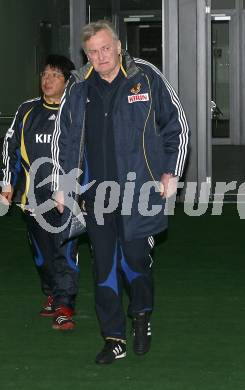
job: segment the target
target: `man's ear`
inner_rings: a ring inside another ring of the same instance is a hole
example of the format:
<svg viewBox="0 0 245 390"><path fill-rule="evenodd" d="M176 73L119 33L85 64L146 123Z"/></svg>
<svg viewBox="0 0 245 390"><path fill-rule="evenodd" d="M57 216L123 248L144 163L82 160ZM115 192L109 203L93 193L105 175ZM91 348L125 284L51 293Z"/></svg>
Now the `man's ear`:
<svg viewBox="0 0 245 390"><path fill-rule="evenodd" d="M118 55L121 54L121 42L119 39L117 45Z"/></svg>

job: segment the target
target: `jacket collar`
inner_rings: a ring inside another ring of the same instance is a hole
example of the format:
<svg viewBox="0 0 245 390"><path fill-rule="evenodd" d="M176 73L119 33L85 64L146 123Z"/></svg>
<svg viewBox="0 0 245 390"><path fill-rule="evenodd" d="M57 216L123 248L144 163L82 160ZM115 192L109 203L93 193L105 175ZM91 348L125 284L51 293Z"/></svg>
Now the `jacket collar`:
<svg viewBox="0 0 245 390"><path fill-rule="evenodd" d="M41 101L43 106L46 108L53 110L58 110L60 105L60 103L55 103L51 102L44 96L42 96Z"/></svg>

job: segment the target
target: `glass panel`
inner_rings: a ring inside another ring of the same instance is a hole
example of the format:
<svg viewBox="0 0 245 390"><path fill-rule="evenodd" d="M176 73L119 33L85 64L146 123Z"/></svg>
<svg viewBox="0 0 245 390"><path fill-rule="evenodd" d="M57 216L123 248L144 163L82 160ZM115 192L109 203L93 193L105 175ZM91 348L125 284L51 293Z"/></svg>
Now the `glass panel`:
<svg viewBox="0 0 245 390"><path fill-rule="evenodd" d="M230 62L229 39L229 21L212 21L212 97L213 104L212 123L212 136L216 138L230 138L230 103L229 99L230 91Z"/></svg>
<svg viewBox="0 0 245 390"><path fill-rule="evenodd" d="M161 23L157 22L150 22L144 23L127 23L127 35L128 39L127 42L128 46L127 48L130 54L135 57L139 57L148 61L152 63L156 66L161 70L162 68L162 44L161 46L162 38L162 27Z"/></svg>
<svg viewBox="0 0 245 390"><path fill-rule="evenodd" d="M120 16L121 20L119 24L121 26L120 35L123 45L129 52L132 56L144 59L152 63L162 71L162 0L154 0L150 1L146 0L120 0Z"/></svg>
<svg viewBox="0 0 245 390"><path fill-rule="evenodd" d="M211 8L212 10L223 9L231 9L236 8L235 0L212 0L211 3Z"/></svg>
<svg viewBox="0 0 245 390"><path fill-rule="evenodd" d="M96 21L100 19L106 19L111 20L112 16L112 13L111 0L102 0L104 1L98 0L89 0L86 2L87 6L87 22L89 22L89 17L91 22Z"/></svg>

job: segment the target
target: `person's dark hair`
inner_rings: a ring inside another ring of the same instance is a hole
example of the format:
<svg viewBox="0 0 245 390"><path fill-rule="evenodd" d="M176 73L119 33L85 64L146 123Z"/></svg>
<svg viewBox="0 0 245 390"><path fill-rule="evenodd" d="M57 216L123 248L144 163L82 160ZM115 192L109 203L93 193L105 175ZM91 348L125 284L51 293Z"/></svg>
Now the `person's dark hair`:
<svg viewBox="0 0 245 390"><path fill-rule="evenodd" d="M75 69L75 67L72 61L66 57L61 55L56 54L52 54L48 56L47 57L44 63L44 69L48 66L50 66L52 68L56 68L60 70L64 76L66 82L69 78L71 73L71 71Z"/></svg>

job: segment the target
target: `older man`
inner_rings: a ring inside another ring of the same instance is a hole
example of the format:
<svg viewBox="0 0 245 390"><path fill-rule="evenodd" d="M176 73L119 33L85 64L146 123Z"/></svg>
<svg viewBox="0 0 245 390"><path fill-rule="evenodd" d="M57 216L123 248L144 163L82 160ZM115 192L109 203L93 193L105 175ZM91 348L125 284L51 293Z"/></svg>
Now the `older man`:
<svg viewBox="0 0 245 390"><path fill-rule="evenodd" d="M54 146L57 151L54 160L54 184L56 190L62 190L58 184L58 170L60 166L68 173L74 167L83 167L84 174L90 181L96 181L84 194L83 198L85 205L87 230L92 244L94 257L95 299L97 315L105 345L95 358L98 364L110 363L119 358L126 356L126 317L123 309L122 294L125 286L129 296L128 316L132 317L133 329L133 349L138 356L149 351L151 339L150 317L153 307L152 261L150 253L154 244L153 236L167 228L167 218L164 214L165 199L176 189L177 179L182 173L187 152L188 138L188 128L184 112L176 94L158 69L150 63L140 59L134 59L121 49L121 43L112 25L104 20L86 25L83 29L82 45L89 61L80 71L80 81L71 83L61 106L60 121L54 140ZM57 191L58 209L62 212L62 191Z"/></svg>

